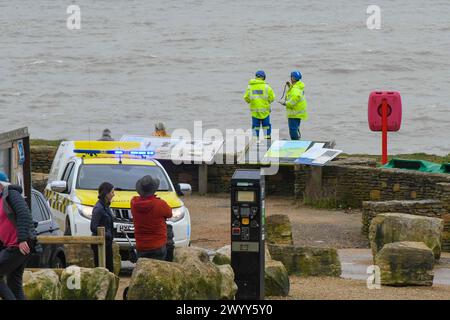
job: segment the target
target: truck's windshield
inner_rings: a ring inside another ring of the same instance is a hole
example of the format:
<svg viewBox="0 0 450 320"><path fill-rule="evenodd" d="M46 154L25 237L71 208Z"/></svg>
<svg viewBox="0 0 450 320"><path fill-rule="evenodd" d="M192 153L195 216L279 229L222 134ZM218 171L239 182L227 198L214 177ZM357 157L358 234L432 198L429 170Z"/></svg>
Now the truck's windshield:
<svg viewBox="0 0 450 320"><path fill-rule="evenodd" d="M109 182L114 185L115 189L118 191L135 191L135 183L141 178L146 175L150 175L159 179L160 180L159 191L173 191L170 184L162 170L157 166L131 165L117 165L119 164L110 165L106 164L96 165L89 164L80 166L77 183L77 189L96 190L102 182Z"/></svg>

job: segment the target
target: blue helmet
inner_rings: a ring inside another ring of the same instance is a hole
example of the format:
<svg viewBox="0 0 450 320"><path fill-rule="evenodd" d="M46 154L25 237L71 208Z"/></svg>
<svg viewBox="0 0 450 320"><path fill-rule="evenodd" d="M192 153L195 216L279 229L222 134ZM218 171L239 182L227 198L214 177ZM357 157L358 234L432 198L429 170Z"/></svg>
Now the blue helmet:
<svg viewBox="0 0 450 320"><path fill-rule="evenodd" d="M258 70L255 75L258 79L259 78L265 79L266 77L266 75L264 71L262 70Z"/></svg>
<svg viewBox="0 0 450 320"><path fill-rule="evenodd" d="M0 182L9 182L8 176L4 173L5 172L0 171Z"/></svg>
<svg viewBox="0 0 450 320"><path fill-rule="evenodd" d="M296 81L300 81L298 80L302 79L302 75L300 71L296 70L296 71L291 72L291 77L295 79Z"/></svg>

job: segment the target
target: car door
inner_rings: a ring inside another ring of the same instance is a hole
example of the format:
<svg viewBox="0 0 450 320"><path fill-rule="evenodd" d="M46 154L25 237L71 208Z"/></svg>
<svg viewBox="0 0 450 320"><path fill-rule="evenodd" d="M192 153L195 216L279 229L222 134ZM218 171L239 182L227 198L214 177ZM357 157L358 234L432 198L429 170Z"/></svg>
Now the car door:
<svg viewBox="0 0 450 320"><path fill-rule="evenodd" d="M69 162L66 166L65 170L64 170L60 180L66 181L67 187L65 191L61 192L52 192L52 195L49 200L50 200L51 207L55 217L57 220L59 226L64 229L66 226L66 217L67 219L66 212L66 206L72 186L71 183L73 180L74 171L75 167L75 162Z"/></svg>
<svg viewBox="0 0 450 320"><path fill-rule="evenodd" d="M34 222L37 223L36 230L37 235L51 235L59 228L55 228L54 223L51 218L51 215L44 199L37 191L33 190L31 200L31 211L32 217ZM39 255L37 254L33 254L28 264L29 267L39 267L49 260L51 256L51 246L43 245L43 252Z"/></svg>

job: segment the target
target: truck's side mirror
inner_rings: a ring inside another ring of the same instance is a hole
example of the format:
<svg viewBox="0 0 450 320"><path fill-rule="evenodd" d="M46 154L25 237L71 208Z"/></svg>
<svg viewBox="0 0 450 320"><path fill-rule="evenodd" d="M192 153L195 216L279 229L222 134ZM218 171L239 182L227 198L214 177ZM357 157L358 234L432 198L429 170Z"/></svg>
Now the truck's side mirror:
<svg viewBox="0 0 450 320"><path fill-rule="evenodd" d="M54 181L50 183L50 189L55 192L62 193L66 191L67 189L67 185L66 181Z"/></svg>
<svg viewBox="0 0 450 320"><path fill-rule="evenodd" d="M190 195L192 193L192 189L190 184L183 183L179 183L177 186L177 193L180 195Z"/></svg>

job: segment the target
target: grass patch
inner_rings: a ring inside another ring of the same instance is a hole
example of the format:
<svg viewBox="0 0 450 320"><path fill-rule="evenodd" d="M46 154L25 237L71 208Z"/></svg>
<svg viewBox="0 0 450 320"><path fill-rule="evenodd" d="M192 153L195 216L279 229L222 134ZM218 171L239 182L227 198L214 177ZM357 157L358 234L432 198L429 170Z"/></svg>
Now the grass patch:
<svg viewBox="0 0 450 320"><path fill-rule="evenodd" d="M392 155L388 155L388 160L395 158L399 159L416 160L421 160L433 162L438 163L450 163L450 153L445 156L441 156L423 153L413 153L411 154L404 154ZM344 158L359 157L375 159L379 164L381 161L381 155L355 154L341 154L340 156Z"/></svg>
<svg viewBox="0 0 450 320"><path fill-rule="evenodd" d="M51 146L58 147L63 140L53 140L35 139L31 139L30 142L31 146Z"/></svg>

